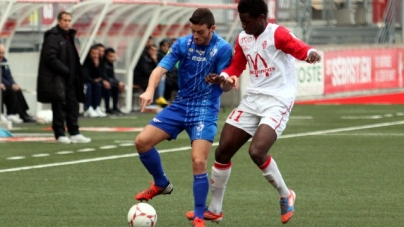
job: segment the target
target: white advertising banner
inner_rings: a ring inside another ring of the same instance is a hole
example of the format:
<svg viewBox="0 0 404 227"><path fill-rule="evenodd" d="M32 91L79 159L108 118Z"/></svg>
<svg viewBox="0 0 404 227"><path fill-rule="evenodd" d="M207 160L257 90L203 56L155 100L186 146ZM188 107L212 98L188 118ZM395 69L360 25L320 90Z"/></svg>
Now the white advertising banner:
<svg viewBox="0 0 404 227"><path fill-rule="evenodd" d="M324 94L324 71L323 56L324 56L323 52L319 52L322 58L322 61L318 63L314 64L310 64L306 62L302 61L296 61L296 70L298 86L297 97L307 96L320 95Z"/></svg>

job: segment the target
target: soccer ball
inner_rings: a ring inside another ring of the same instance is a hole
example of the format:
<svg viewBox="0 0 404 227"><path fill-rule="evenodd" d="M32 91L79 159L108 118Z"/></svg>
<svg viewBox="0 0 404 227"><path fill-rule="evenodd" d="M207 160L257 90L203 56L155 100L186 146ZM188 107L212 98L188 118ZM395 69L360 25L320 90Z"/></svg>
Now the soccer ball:
<svg viewBox="0 0 404 227"><path fill-rule="evenodd" d="M130 209L127 217L129 225L133 227L152 227L156 226L157 219L157 215L156 211L150 204L144 203L138 203L133 206Z"/></svg>

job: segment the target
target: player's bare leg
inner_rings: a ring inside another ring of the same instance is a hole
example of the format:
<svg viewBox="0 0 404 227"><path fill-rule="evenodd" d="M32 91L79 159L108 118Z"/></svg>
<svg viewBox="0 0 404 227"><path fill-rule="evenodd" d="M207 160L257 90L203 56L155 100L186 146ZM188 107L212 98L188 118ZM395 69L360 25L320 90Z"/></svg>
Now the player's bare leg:
<svg viewBox="0 0 404 227"><path fill-rule="evenodd" d="M281 215L281 222L285 224L290 220L294 213L295 193L287 187L274 159L268 154L269 149L270 149L277 139L277 135L274 129L269 126L265 124L261 124L258 128L253 138L250 146L249 151L250 156L253 161L262 171L263 175L270 184L277 190L280 197Z"/></svg>
<svg viewBox="0 0 404 227"><path fill-rule="evenodd" d="M206 201L209 190L209 183L207 171L207 160L212 146L212 142L205 140L201 139L197 139L192 142L192 153L191 153L194 178L193 186L194 202L194 214L192 218L194 227L205 227L204 212L206 204Z"/></svg>
<svg viewBox="0 0 404 227"><path fill-rule="evenodd" d="M147 125L140 134L136 137L135 141L135 145L137 150L139 154L139 157L145 167L154 178L154 182L152 182L150 187L135 195L135 199L141 201L147 201L151 199L155 196L163 194L170 194L173 190L173 186L167 178L162 165L159 153L154 147L157 144L171 137L167 133L160 129L156 127L151 125Z"/></svg>
<svg viewBox="0 0 404 227"><path fill-rule="evenodd" d="M227 182L230 176L231 170L231 159L234 155L251 137L248 133L238 128L226 123L222 131L220 138L219 145L215 152L215 162L212 168L210 185L211 187L212 197L210 205L205 209L204 214L204 219L215 222L220 222L223 218L222 207L223 199ZM194 211L190 211L186 213L186 217L190 220L192 220L194 216Z"/></svg>

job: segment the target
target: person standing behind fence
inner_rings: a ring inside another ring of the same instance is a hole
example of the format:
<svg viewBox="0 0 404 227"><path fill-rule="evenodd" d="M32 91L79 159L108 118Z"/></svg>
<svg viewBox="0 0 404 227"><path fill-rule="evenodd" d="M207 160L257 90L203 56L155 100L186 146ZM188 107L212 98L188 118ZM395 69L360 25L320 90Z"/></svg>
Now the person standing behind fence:
<svg viewBox="0 0 404 227"><path fill-rule="evenodd" d="M63 11L57 15L58 25L45 32L44 39L40 56L37 83L37 100L42 103L51 103L53 115L52 128L57 142L62 143L88 143L92 140L80 134L78 122L79 112L79 103L84 101L83 87L81 67L78 53L75 46L74 40L76 32L74 29L70 29L72 14ZM65 120L70 138L65 136Z"/></svg>

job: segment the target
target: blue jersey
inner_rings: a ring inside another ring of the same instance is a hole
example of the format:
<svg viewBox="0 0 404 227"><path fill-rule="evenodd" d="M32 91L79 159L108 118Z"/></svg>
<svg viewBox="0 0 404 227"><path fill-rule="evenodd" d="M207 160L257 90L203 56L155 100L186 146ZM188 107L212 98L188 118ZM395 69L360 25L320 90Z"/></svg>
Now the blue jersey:
<svg viewBox="0 0 404 227"><path fill-rule="evenodd" d="M205 80L206 76L212 73L220 74L222 70L228 67L232 58L232 49L229 43L214 33L209 45L201 46L195 44L192 35L179 38L173 45L167 55L161 61L158 65L170 71L179 61L178 72L178 83L179 89L178 94L174 102L158 114L150 123L152 125L161 129L169 134L171 139L175 139L180 132L184 130L187 132L191 140L201 139L213 142L217 129L216 122L220 105L220 96L223 92L219 85L208 84Z"/></svg>
<svg viewBox="0 0 404 227"><path fill-rule="evenodd" d="M178 39L172 46L166 56L161 61L158 65L170 71L178 61L179 62L178 71L178 86L179 88L178 95L174 102L193 110L201 108L208 107L209 111L218 113L220 102L220 96L223 92L219 85L209 84L205 82L205 77L211 73L219 74L230 64L232 56L232 48L229 43L215 33L214 33L209 45L204 46L196 45L193 39L193 35L189 35Z"/></svg>

